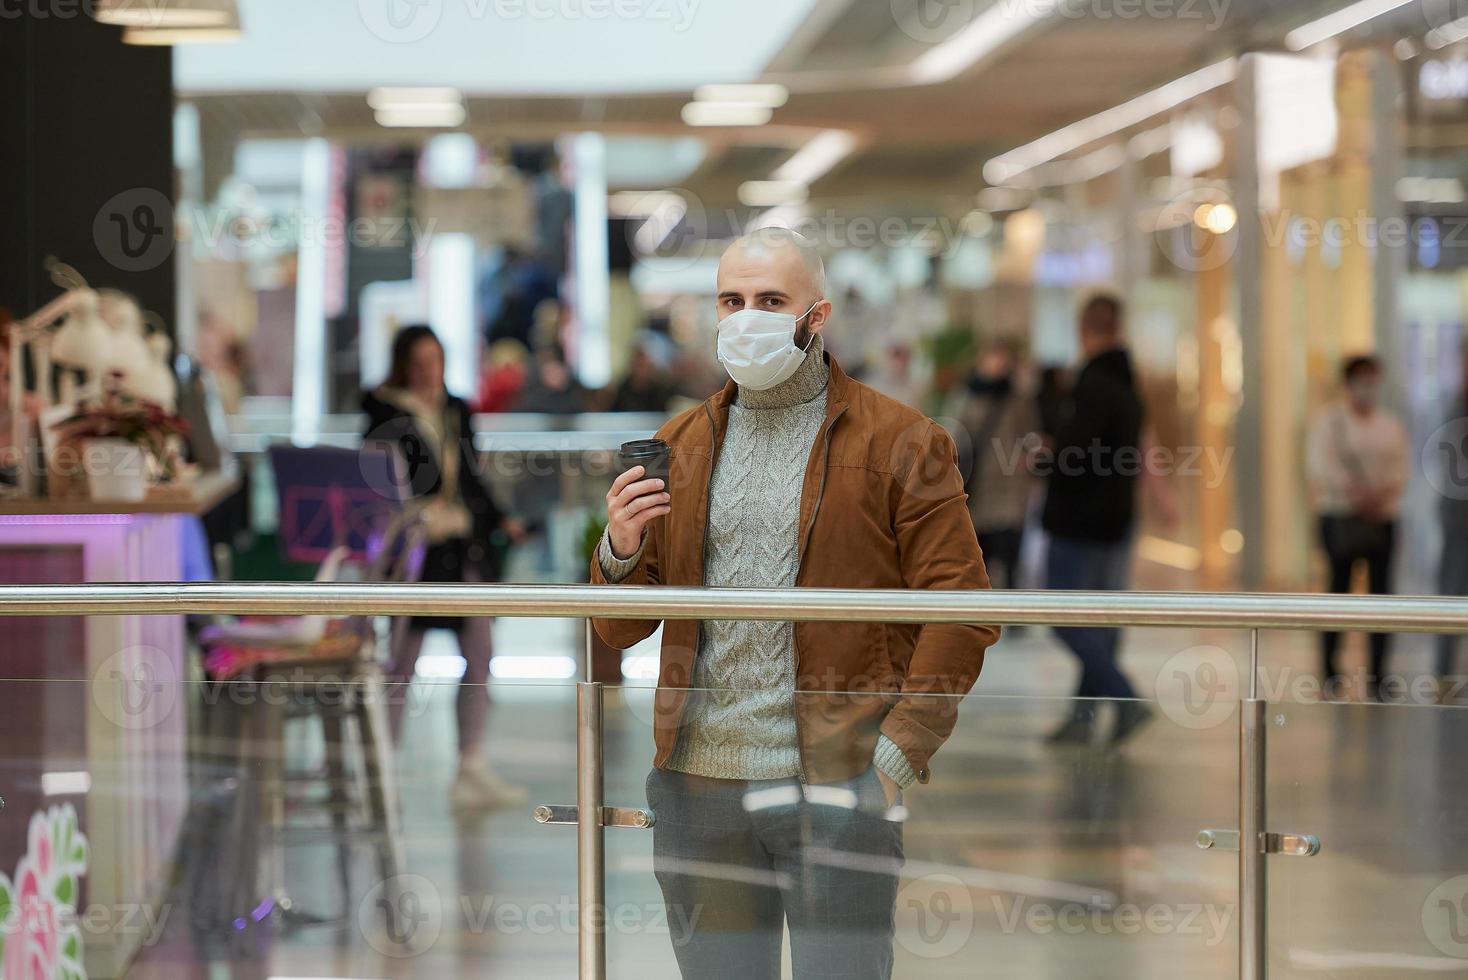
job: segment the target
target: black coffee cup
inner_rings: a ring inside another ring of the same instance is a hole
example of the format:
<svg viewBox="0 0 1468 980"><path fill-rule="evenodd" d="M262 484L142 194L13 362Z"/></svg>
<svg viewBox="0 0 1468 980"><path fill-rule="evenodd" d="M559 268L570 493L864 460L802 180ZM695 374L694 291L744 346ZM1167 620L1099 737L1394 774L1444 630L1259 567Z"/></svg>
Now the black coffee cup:
<svg viewBox="0 0 1468 980"><path fill-rule="evenodd" d="M621 445L619 455L622 473L638 465L644 466L645 474L638 480L659 479L663 480L665 492L670 489L670 449L664 441L659 439L644 439L626 442Z"/></svg>

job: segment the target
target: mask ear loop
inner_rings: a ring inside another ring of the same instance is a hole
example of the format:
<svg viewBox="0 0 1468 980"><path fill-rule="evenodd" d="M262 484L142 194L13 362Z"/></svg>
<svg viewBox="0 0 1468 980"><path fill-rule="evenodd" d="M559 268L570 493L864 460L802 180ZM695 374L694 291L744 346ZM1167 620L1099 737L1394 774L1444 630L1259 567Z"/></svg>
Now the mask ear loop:
<svg viewBox="0 0 1468 980"><path fill-rule="evenodd" d="M796 319L797 325L803 319L809 316L810 314L825 299L819 299L806 312ZM808 353L810 347L813 343L816 331L812 331L808 339L806 347L802 349L802 353Z"/></svg>

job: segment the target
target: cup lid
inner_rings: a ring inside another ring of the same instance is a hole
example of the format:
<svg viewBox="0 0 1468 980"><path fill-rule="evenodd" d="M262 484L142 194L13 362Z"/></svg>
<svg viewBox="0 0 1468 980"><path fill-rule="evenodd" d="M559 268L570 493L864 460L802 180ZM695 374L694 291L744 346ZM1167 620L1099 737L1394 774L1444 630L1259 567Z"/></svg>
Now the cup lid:
<svg viewBox="0 0 1468 980"><path fill-rule="evenodd" d="M666 452L668 448L666 442L660 439L642 439L623 443L620 448L620 452L624 455L656 455Z"/></svg>

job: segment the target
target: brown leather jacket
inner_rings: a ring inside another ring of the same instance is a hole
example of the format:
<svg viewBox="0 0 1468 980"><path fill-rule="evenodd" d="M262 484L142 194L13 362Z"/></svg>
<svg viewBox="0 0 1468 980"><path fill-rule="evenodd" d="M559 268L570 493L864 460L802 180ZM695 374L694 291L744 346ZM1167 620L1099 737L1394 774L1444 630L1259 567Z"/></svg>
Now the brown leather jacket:
<svg viewBox="0 0 1468 980"><path fill-rule="evenodd" d="M945 430L918 412L848 377L827 353L830 370L826 416L812 449L801 489L797 587L872 589L895 588L966 590L990 585L968 511L953 442ZM998 627L981 625L808 622L795 624L797 730L804 778L815 784L850 779L871 765L879 732L901 747L921 782L929 780L929 759L954 728L958 699L969 691L980 673L986 649L998 639ZM700 586L704 581L704 548L710 480L737 387L731 380L719 394L669 420L656 435L671 446L670 514L649 524L643 557L622 585ZM654 708L655 766L663 767L672 753L691 682L700 624L692 620L667 620L662 637L659 685ZM660 621L643 619L595 619L594 628L610 645L624 649L653 634ZM590 580L606 584L595 556Z"/></svg>

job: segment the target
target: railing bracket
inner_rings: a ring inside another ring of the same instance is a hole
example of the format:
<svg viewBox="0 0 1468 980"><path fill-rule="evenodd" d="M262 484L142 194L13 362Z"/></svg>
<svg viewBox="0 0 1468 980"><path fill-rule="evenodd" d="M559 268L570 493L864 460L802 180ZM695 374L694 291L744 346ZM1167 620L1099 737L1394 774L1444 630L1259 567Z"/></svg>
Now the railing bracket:
<svg viewBox="0 0 1468 980"><path fill-rule="evenodd" d="M1264 833L1262 837L1262 852L1266 854L1277 854L1293 857L1311 857L1320 854L1321 844L1316 835ZM1239 832L1235 830L1210 830L1199 832L1196 843L1200 849L1238 852L1240 848Z"/></svg>
<svg viewBox="0 0 1468 980"><path fill-rule="evenodd" d="M655 813L648 809L604 806L601 810L602 816L600 825L604 827L619 827L635 829L650 829L656 822ZM575 825L578 821L578 806L572 805L538 805L533 812L533 817L539 824L566 825Z"/></svg>

